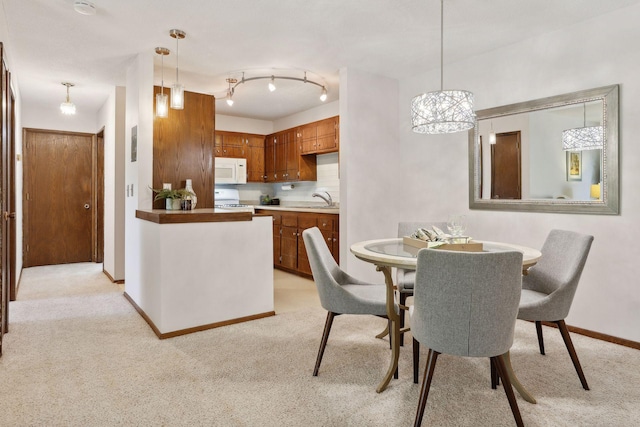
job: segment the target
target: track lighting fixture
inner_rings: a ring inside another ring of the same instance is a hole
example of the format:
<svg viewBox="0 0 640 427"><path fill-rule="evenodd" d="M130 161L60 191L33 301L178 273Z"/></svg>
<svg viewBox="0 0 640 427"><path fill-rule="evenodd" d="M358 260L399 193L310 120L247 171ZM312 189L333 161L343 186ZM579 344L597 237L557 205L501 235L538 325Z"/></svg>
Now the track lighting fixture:
<svg viewBox="0 0 640 427"><path fill-rule="evenodd" d="M239 79L231 78L225 79L229 84L225 98L228 105L233 106L233 100L232 98L235 93L235 89L240 85L251 81L267 79L269 80L268 87L271 92L276 90L275 80L289 80L312 84L321 88L321 93L319 97L322 102L325 102L327 98L327 88L326 83L314 81L307 78L307 72L305 71L303 77L297 77L286 75L277 75L273 74L267 75L261 75L250 77L245 77L245 72L242 72L242 77Z"/></svg>

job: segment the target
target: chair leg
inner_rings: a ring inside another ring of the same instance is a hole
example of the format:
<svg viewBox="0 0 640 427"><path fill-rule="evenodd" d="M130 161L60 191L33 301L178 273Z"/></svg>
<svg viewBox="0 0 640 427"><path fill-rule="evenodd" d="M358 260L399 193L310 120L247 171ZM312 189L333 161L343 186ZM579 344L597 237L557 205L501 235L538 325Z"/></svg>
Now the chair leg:
<svg viewBox="0 0 640 427"><path fill-rule="evenodd" d="M558 321L555 321L561 333L563 339L571 358L576 371L580 379L582 385L585 390L589 390L589 388L577 355L571 339L569 333L568 329L563 319Z"/></svg>
<svg viewBox="0 0 640 427"><path fill-rule="evenodd" d="M542 326L541 321L535 321L536 328L540 352L543 355L545 355L544 344Z"/></svg>
<svg viewBox="0 0 640 427"><path fill-rule="evenodd" d="M322 337L313 374L313 376L317 376L327 342L333 321L334 317L338 314L332 312L328 312Z"/></svg>
<svg viewBox="0 0 640 427"><path fill-rule="evenodd" d="M494 360L490 358L490 368L491 374L490 372L491 380L491 388L493 389L497 389L498 382L498 378L497 371L495 365Z"/></svg>
<svg viewBox="0 0 640 427"><path fill-rule="evenodd" d="M399 295L399 304L403 306L406 306L406 300L408 296L406 293L400 292ZM400 313L400 327L401 331L404 327L405 323L405 312L401 308ZM399 338L399 340L400 346L404 346L404 334L405 333L401 332Z"/></svg>
<svg viewBox="0 0 640 427"><path fill-rule="evenodd" d="M418 341L414 338L413 337L412 343L413 343L412 347L413 353L413 382L418 385L419 367L419 349L420 345Z"/></svg>
<svg viewBox="0 0 640 427"><path fill-rule="evenodd" d="M422 386L421 389L416 417L414 423L414 427L418 427L421 425L424 412L426 405L428 395L437 359L439 353L431 349L429 349Z"/></svg>
<svg viewBox="0 0 640 427"><path fill-rule="evenodd" d="M515 420L518 427L522 427L524 426L511 383L509 377L507 373L505 364L502 355L498 356L491 357L492 364L494 364L499 377L502 379L503 386L513 414Z"/></svg>

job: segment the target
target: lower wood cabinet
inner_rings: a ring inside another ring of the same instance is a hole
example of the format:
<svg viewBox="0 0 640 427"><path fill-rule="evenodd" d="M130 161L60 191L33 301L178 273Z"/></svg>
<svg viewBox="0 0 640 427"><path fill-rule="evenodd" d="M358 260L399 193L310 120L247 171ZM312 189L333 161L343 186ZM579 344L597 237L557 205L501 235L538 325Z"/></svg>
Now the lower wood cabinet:
<svg viewBox="0 0 640 427"><path fill-rule="evenodd" d="M339 263L339 214L321 214L305 212L290 212L256 209L256 213L271 215L273 219L273 239L274 267L306 276L311 276L311 270L302 234L305 229L316 226L320 229L335 260Z"/></svg>

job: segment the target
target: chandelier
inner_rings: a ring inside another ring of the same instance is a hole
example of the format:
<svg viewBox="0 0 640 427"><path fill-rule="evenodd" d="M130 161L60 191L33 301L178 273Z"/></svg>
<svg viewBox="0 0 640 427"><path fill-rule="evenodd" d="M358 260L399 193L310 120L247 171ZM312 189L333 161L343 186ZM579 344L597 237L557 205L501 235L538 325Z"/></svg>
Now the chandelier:
<svg viewBox="0 0 640 427"><path fill-rule="evenodd" d="M474 97L472 93L464 90L443 90L443 0L441 0L441 53L440 57L441 73L440 90L421 94L414 97L411 103L411 110L412 130L417 133L433 134L452 133L470 129L475 126L475 114L473 110Z"/></svg>
<svg viewBox="0 0 640 427"><path fill-rule="evenodd" d="M586 126L586 104L583 103L583 127L564 130L562 134L563 151L577 151L602 149L604 144L604 132L602 126Z"/></svg>

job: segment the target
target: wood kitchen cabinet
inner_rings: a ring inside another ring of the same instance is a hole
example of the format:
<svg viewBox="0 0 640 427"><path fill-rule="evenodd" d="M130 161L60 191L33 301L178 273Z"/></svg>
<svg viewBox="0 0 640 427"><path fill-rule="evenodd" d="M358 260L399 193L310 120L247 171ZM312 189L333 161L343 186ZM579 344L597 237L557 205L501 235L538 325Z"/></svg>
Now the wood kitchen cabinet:
<svg viewBox="0 0 640 427"><path fill-rule="evenodd" d="M305 155L310 154L321 154L339 151L339 116L335 116L330 118L304 125L298 131L298 136L301 140L301 154Z"/></svg>
<svg viewBox="0 0 640 427"><path fill-rule="evenodd" d="M300 145L301 141L297 136L297 129L290 129L266 136L265 149L265 168L266 182L314 181L317 179L316 160L315 156L301 156L300 152L301 148Z"/></svg>
<svg viewBox="0 0 640 427"><path fill-rule="evenodd" d="M181 110L170 110L168 118L153 117L153 188L162 188L163 183L171 183L174 189L184 188L186 179L192 179L193 188L198 197L198 208L212 208L214 204L213 196L214 178L213 166L215 153L215 100L214 96L185 91L185 108ZM155 209L164 209L164 200L160 200L153 203ZM154 95L161 91L161 87L154 86Z"/></svg>
<svg viewBox="0 0 640 427"><path fill-rule="evenodd" d="M305 212L290 212L256 209L256 213L271 215L273 219L273 233L274 267L308 277L312 275L310 266L302 234L305 229L316 226L320 229L335 260L339 263L339 214L321 214Z"/></svg>
<svg viewBox="0 0 640 427"><path fill-rule="evenodd" d="M216 157L243 158L247 160L247 182L265 182L265 139L264 135L249 134L225 131L216 131L215 136L215 153Z"/></svg>

